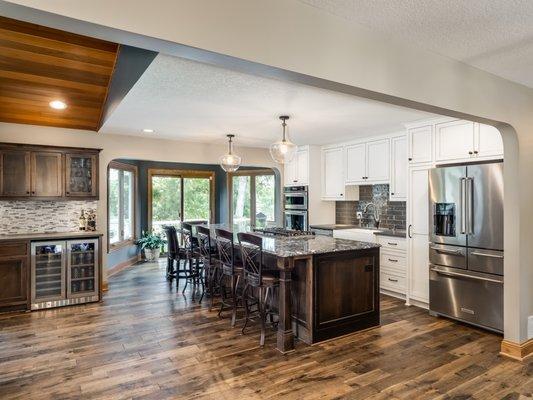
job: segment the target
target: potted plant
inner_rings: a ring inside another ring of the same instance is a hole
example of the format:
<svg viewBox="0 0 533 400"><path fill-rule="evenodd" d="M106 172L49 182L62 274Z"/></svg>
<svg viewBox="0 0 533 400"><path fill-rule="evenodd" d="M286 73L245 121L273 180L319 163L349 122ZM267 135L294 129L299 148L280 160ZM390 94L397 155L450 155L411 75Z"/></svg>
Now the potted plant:
<svg viewBox="0 0 533 400"><path fill-rule="evenodd" d="M147 232L143 231L140 239L134 242L139 246L141 250L144 250L145 257L147 261L156 261L160 257L161 247L167 242L159 234L152 232Z"/></svg>

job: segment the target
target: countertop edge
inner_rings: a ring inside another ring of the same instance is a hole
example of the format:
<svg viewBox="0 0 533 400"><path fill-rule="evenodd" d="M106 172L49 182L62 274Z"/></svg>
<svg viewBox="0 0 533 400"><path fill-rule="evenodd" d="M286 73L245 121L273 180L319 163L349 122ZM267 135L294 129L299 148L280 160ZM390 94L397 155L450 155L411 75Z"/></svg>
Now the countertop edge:
<svg viewBox="0 0 533 400"><path fill-rule="evenodd" d="M103 233L98 231L92 232L85 232L82 231L78 232L60 232L42 233L20 234L4 235L0 235L0 242L13 241L18 241L16 240L25 241L47 240L64 239L74 239L89 238L102 237Z"/></svg>

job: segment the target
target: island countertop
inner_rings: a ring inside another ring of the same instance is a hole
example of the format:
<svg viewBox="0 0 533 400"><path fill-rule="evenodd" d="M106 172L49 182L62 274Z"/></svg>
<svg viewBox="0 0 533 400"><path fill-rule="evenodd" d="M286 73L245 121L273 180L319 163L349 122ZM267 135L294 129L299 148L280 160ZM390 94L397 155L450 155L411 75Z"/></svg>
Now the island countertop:
<svg viewBox="0 0 533 400"><path fill-rule="evenodd" d="M285 258L301 256L344 252L348 251L365 250L381 247L378 243L348 240L319 235L312 235L288 237L280 236L270 236L255 232L248 226L243 226L223 224L210 224L209 226L213 239L215 236L215 229L223 229L234 232L236 242L237 240L236 234L239 232L249 232L263 238L263 251L274 256Z"/></svg>

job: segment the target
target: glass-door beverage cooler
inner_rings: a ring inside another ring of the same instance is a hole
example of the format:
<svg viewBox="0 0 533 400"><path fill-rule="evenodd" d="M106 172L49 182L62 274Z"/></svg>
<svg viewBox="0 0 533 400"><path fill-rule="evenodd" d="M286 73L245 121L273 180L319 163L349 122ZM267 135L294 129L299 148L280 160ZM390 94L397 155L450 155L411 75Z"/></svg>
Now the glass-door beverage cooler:
<svg viewBox="0 0 533 400"><path fill-rule="evenodd" d="M99 276L98 239L86 239L84 240L56 241L52 242L38 242L32 243L31 251L32 257L32 300L31 309L33 310L99 301Z"/></svg>

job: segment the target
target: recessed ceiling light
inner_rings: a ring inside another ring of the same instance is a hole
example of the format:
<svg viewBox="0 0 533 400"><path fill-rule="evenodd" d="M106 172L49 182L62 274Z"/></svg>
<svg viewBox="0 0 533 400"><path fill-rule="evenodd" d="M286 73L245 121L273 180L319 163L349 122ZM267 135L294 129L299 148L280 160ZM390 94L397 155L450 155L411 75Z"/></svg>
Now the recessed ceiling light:
<svg viewBox="0 0 533 400"><path fill-rule="evenodd" d="M54 100L49 103L49 106L54 109L61 110L65 109L67 108L67 104L64 102L60 100Z"/></svg>
<svg viewBox="0 0 533 400"><path fill-rule="evenodd" d="M142 130L144 133L153 133L155 132L154 129L152 129L146 128Z"/></svg>

